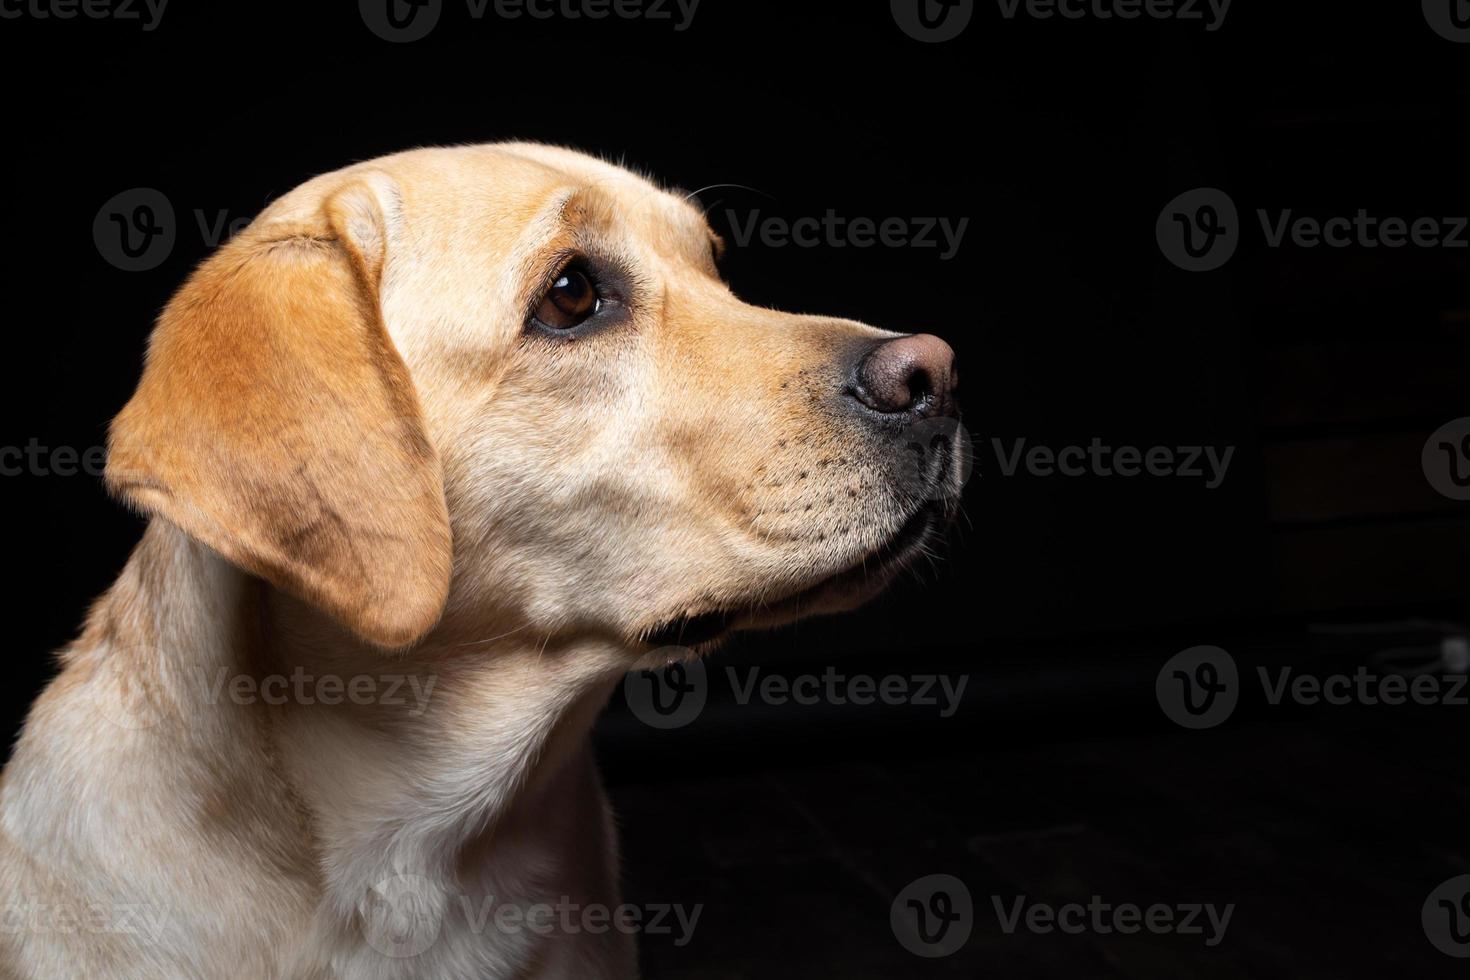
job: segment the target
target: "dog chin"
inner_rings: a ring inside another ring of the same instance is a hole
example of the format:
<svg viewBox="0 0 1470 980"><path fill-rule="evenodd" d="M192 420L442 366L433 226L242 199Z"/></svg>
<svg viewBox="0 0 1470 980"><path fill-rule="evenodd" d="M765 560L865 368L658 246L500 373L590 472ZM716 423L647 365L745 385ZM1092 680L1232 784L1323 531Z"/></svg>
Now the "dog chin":
<svg viewBox="0 0 1470 980"><path fill-rule="evenodd" d="M827 615L853 611L878 596L925 551L943 521L939 508L926 506L914 513L885 544L854 561L845 569L787 598L740 618L734 628L741 630L774 628L814 615Z"/></svg>
<svg viewBox="0 0 1470 980"><path fill-rule="evenodd" d="M923 553L943 521L942 508L927 505L913 514L885 544L860 556L842 570L781 599L747 610L715 611L678 618L651 631L643 641L653 647L679 646L704 651L712 649L733 632L777 628L811 616L836 614L854 610L879 595Z"/></svg>

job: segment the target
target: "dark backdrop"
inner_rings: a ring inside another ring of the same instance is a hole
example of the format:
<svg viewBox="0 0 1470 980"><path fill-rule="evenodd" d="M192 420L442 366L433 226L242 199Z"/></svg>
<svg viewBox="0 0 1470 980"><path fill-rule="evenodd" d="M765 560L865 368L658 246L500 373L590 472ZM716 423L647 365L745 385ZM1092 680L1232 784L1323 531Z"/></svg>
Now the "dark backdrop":
<svg viewBox="0 0 1470 980"><path fill-rule="evenodd" d="M1429 433L1470 411L1463 370L1470 337L1469 247L1270 247L1255 215L1464 216L1470 47L1439 37L1417 5L1235 3L1217 31L1198 21L1007 18L986 2L957 39L923 44L902 30L887 2L777 4L703 0L686 31L665 20L476 19L453 0L428 38L392 44L374 35L353 3L266 5L172 1L154 30L132 20L22 16L0 20L5 112L5 375L0 445L92 448L133 388L151 321L217 234L311 175L404 147L513 138L560 142L621 160L686 189L731 183L701 196L730 245L728 279L750 301L942 334L957 348L977 465L952 542L923 578L857 615L738 642L719 662L711 710L677 733L653 732L615 703L600 740L614 786L666 783L873 759L930 787L968 770L914 770L914 754L971 760L1018 741L1087 746L1113 732L1178 737L1152 699L1154 674L1167 656L1198 643L1226 644L1244 660L1363 654L1307 630L1314 624L1453 620L1463 610L1470 556L1465 504L1436 492L1420 461ZM11 667L2 712L12 732L92 599L115 577L141 527L90 478L31 472L1 479L11 580L0 603ZM927 711L735 706L719 670L749 662L807 670L972 674L964 711L947 720ZM1085 445L1095 437L1112 446L1234 448L1226 479L1212 490L1196 478L1006 475L991 444ZM740 245L731 223L761 216L969 220L959 248ZM1162 253L1155 226L1170 199L1199 186L1222 189L1238 209L1239 250L1215 272L1184 272ZM159 190L173 211L174 243L153 269L125 271L93 226L112 198L139 187ZM1395 936L1424 971L1452 963L1428 947L1411 904ZM841 954L841 933L772 946L810 965ZM667 975L737 976L744 967L699 974L699 944L660 960ZM907 957L885 975L962 975L958 962ZM1006 800L1037 791L1048 776L1007 758L1033 783L988 786ZM913 813L882 794L866 808L875 822L904 823ZM1070 975L1040 959L1009 952L1012 975ZM1262 754L1254 743L1218 764L1240 773ZM1189 960L1188 975L1235 976L1209 957ZM629 875L660 861L633 842ZM742 845L765 854L772 844L758 825ZM992 804L963 794L962 817ZM725 806L748 790L709 790ZM1339 977L1361 960L1340 948ZM677 804L654 819L686 824Z"/></svg>

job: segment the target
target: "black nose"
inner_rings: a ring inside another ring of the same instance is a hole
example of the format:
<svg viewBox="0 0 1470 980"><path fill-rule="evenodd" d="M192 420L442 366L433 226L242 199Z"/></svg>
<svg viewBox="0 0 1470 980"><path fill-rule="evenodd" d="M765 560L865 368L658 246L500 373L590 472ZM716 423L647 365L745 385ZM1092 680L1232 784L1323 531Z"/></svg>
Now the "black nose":
<svg viewBox="0 0 1470 980"><path fill-rule="evenodd" d="M918 334L894 338L875 347L862 359L857 368L853 393L867 408L886 414L911 414L921 418L956 415L955 393L958 382L954 351L945 341L934 335Z"/></svg>

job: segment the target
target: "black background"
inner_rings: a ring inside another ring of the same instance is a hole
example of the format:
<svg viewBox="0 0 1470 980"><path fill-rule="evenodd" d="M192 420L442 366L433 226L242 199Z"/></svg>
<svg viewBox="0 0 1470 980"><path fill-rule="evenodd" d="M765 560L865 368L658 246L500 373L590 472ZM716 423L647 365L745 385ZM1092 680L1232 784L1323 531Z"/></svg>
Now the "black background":
<svg viewBox="0 0 1470 980"><path fill-rule="evenodd" d="M1222 644L1247 663L1328 663L1345 670L1382 644L1311 627L1392 622L1393 642L1428 643L1463 611L1470 561L1465 506L1435 495L1420 469L1420 446L1439 425L1470 412L1463 370L1470 341L1470 249L1267 248L1254 211L1437 218L1465 214L1470 48L1436 36L1417 5L1234 3L1220 30L1178 20L1007 20L988 2L957 40L924 45L900 31L886 3L780 4L703 0L688 31L665 21L476 20L450 0L433 35L408 45L374 37L352 3L270 6L173 1L155 31L121 20L0 19L5 106L5 373L2 445L91 448L133 388L151 321L211 245L199 224L243 219L311 175L404 147L517 138L562 143L620 160L685 189L736 183L701 196L731 246L726 275L748 301L944 335L957 349L978 465L944 559L860 615L740 640L710 666L761 664L774 672L969 673L966 705L950 720L925 710L737 705L718 682L706 715L679 732L651 732L615 703L599 734L604 766L625 813L630 893L744 909L681 949L645 942L649 976L971 976L1377 976L1391 968L1438 976L1455 967L1419 930L1419 903L1435 884L1470 867L1453 831L1467 795L1455 708L1286 710L1253 703L1221 730L1184 734L1153 703L1153 675L1172 653L1200 643ZM90 602L120 570L142 524L106 498L97 478L28 474L1 479L11 580L0 599L10 665L3 715L13 732ZM1011 890L1147 901L1240 901L1231 943L1000 936L988 909L992 873ZM1113 445L1235 447L1228 478L1214 491L1191 479L1004 476L987 448L992 438L1063 447L1096 438ZM737 246L726 212L785 216L970 219L954 259L936 249ZM965 954L932 962L896 950L886 903L910 878L937 871L969 876L983 926ZM1154 221L1171 197L1200 185L1226 189L1241 212L1243 242L1221 271L1184 273L1160 255ZM108 264L93 237L94 218L112 196L141 186L159 189L176 210L177 245L157 269L128 273ZM862 814L842 829L883 856L876 866L788 852L779 819L748 803L778 786L822 786L821 806ZM826 873L863 879L874 903L824 929L819 912L770 897ZM1040 878L993 857L1013 832L1056 865ZM709 816L725 827L739 861L697 842ZM1054 852L1045 828L1089 827ZM1251 875L1210 875L1209 861L1248 864Z"/></svg>

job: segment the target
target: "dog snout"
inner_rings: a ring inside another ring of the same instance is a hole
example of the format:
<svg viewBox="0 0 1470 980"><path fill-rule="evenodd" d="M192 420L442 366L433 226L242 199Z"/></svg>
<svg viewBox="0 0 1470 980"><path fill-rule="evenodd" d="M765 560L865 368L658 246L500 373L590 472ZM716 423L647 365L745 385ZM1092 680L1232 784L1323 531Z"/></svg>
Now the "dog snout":
<svg viewBox="0 0 1470 980"><path fill-rule="evenodd" d="M954 350L942 338L927 334L913 334L887 340L869 350L858 362L851 387L852 395L867 408L882 414L920 419L957 416L956 395L958 380Z"/></svg>

